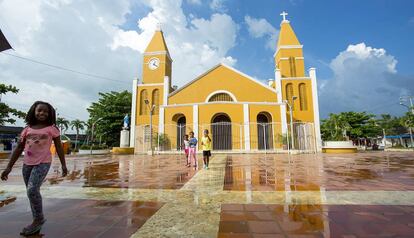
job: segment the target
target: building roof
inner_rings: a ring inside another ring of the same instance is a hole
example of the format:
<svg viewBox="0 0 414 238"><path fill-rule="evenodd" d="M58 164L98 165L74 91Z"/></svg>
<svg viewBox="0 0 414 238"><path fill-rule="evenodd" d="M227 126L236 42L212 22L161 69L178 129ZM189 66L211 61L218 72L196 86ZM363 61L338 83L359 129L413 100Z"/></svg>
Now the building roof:
<svg viewBox="0 0 414 238"><path fill-rule="evenodd" d="M190 81L186 84L169 94L169 96L172 96L176 94L205 76L206 75L217 68L221 66L225 67L235 72L236 73L241 75L255 83L267 89L273 91L271 92L275 92L277 91L273 88L260 82L252 77L234 68L223 63L219 63L208 70L194 79Z"/></svg>
<svg viewBox="0 0 414 238"><path fill-rule="evenodd" d="M401 139L406 139L410 138L410 134L402 134L398 135L386 135L385 138L388 139L398 139L403 138Z"/></svg>
<svg viewBox="0 0 414 238"><path fill-rule="evenodd" d="M169 54L168 48L166 43L165 40L163 33L161 29L157 29L154 33L152 38L147 46L145 50L145 53L154 52L165 52Z"/></svg>
<svg viewBox="0 0 414 238"><path fill-rule="evenodd" d="M20 134L21 132L24 128L24 127L7 126L0 126L0 134Z"/></svg>
<svg viewBox="0 0 414 238"><path fill-rule="evenodd" d="M294 46L299 46L301 45L296 35L291 26L289 21L282 21L277 44L277 48L281 48L279 47L283 45L287 46L291 46L296 45Z"/></svg>

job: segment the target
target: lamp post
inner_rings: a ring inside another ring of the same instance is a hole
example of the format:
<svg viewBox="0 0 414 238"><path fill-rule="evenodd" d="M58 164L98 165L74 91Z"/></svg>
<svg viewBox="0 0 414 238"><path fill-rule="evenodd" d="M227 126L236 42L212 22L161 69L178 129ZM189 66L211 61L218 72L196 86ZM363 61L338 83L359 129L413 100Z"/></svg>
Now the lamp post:
<svg viewBox="0 0 414 238"><path fill-rule="evenodd" d="M290 125L291 137L291 142L292 148L293 150L295 146L294 145L293 128L293 114L292 116L293 112L293 105L290 104L288 100L283 101L285 102L287 106L288 104L290 115L290 121L291 127ZM293 101L297 99L297 96L292 96L292 104L295 102Z"/></svg>
<svg viewBox="0 0 414 238"><path fill-rule="evenodd" d="M90 153L92 156L93 141L94 128L97 122L100 122L98 121L102 120L102 118L98 118L97 120L92 123L91 136L91 138L90 143L91 141L90 149Z"/></svg>
<svg viewBox="0 0 414 238"><path fill-rule="evenodd" d="M148 108L150 112L150 140L151 156L155 155L154 154L153 147L153 143L152 126L152 118L153 110L155 109L155 105L150 106L150 103L148 99L145 99L144 102Z"/></svg>

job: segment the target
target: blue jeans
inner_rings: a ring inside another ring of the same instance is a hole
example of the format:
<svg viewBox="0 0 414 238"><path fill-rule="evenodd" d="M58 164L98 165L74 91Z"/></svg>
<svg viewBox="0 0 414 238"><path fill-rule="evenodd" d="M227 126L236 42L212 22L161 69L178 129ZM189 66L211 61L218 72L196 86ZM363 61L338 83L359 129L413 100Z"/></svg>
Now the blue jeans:
<svg viewBox="0 0 414 238"><path fill-rule="evenodd" d="M33 218L37 220L43 220L44 218L43 214L42 199L40 192L40 187L47 175L51 165L51 163L43 163L36 165L23 165L22 171L25 184L26 185L27 195L29 199Z"/></svg>

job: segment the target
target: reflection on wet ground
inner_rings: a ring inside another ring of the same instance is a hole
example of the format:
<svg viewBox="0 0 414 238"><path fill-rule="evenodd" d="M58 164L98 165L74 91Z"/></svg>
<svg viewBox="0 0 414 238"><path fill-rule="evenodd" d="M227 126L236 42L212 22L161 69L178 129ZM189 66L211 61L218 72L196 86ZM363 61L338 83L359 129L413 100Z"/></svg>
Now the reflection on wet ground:
<svg viewBox="0 0 414 238"><path fill-rule="evenodd" d="M258 237L271 237L275 238L280 237L413 237L414 233L414 206L404 206L344 205L340 206L332 205L274 205L252 204L243 205L239 204L223 204L221 208L221 212L219 233L218 237L222 238L227 237L249 238Z"/></svg>
<svg viewBox="0 0 414 238"><path fill-rule="evenodd" d="M161 208L163 204L154 202L124 201L104 201L73 199L44 199L44 211L47 216L47 221L39 234L30 237L62 237L67 238L72 237L77 238L104 237L111 238L115 237L124 238L130 237L134 233L155 213ZM22 228L31 223L31 219L29 205L27 199L19 198L17 201L0 209L0 237L5 238L13 238L17 237Z"/></svg>
<svg viewBox="0 0 414 238"><path fill-rule="evenodd" d="M357 153L359 154L336 155L297 155L293 156L281 155L263 155L229 156L227 160L224 187L225 190L253 191L308 191L331 190L386 190L391 191L396 190L400 191L409 190L414 190L414 153Z"/></svg>
<svg viewBox="0 0 414 238"><path fill-rule="evenodd" d="M60 177L60 162L55 158L44 185L48 186L57 184L62 185L93 187L135 188L162 189L177 189L183 186L196 172L193 168L188 168L184 166L185 162L184 156L157 156L153 157L149 156L97 156L92 158L88 157L73 157L67 158L67 166L69 170L69 175L65 178ZM21 173L22 161L20 160L15 166L10 177L8 184L22 184ZM0 160L0 169L6 166L6 160Z"/></svg>
<svg viewBox="0 0 414 238"><path fill-rule="evenodd" d="M185 167L185 158L180 155L138 156L110 156L72 157L67 159L70 173L66 178L60 178L60 164L55 159L42 191L48 221L41 233L47 237L237 237L414 237L414 152L395 153L380 152L342 155L287 155L251 154L213 155L209 170L196 170ZM16 237L21 228L29 222L31 215L21 175L21 159L13 169L9 181L0 183L0 195L17 197L16 201L0 207L0 237ZM0 171L6 166L8 160L0 160Z"/></svg>

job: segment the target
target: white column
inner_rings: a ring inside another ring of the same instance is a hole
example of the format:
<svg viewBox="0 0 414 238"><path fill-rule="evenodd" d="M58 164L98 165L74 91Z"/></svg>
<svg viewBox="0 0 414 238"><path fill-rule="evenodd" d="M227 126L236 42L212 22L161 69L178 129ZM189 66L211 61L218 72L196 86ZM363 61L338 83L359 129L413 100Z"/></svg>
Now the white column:
<svg viewBox="0 0 414 238"><path fill-rule="evenodd" d="M249 111L249 104L243 104L243 108L244 122L244 133L245 145L245 149L246 151L250 151L250 128Z"/></svg>
<svg viewBox="0 0 414 238"><path fill-rule="evenodd" d="M134 79L133 81L132 92L132 99L131 112L130 131L130 136L129 145L130 147L134 147L135 145L135 138L136 120L136 116L137 98L137 91L138 79Z"/></svg>
<svg viewBox="0 0 414 238"><path fill-rule="evenodd" d="M199 124L198 117L198 105L193 105L193 127L194 137L198 139L198 122Z"/></svg>
<svg viewBox="0 0 414 238"><path fill-rule="evenodd" d="M277 102L279 103L283 103L282 90L281 76L280 69L276 68L275 71L275 82L277 93ZM280 110L281 124L281 129L282 135L285 135L287 132L287 128L286 109L286 105L284 104L279 106Z"/></svg>
<svg viewBox="0 0 414 238"><path fill-rule="evenodd" d="M167 76L165 76L164 79L163 96L163 105L168 105L168 98L170 86L169 83L169 77Z"/></svg>
<svg viewBox="0 0 414 238"><path fill-rule="evenodd" d="M311 79L312 89L312 93L314 117L314 126L316 141L316 147L318 153L322 150L322 142L320 130L320 118L319 111L318 94L317 90L318 90L317 86L316 73L316 69L314 68L310 68L309 71L309 75Z"/></svg>
<svg viewBox="0 0 414 238"><path fill-rule="evenodd" d="M276 68L275 71L275 83L277 94L277 101L278 103L282 103L282 91L281 76L280 69Z"/></svg>
<svg viewBox="0 0 414 238"><path fill-rule="evenodd" d="M160 106L159 111L159 121L158 130L158 134L164 134L164 122L165 112L165 108L162 106Z"/></svg>

